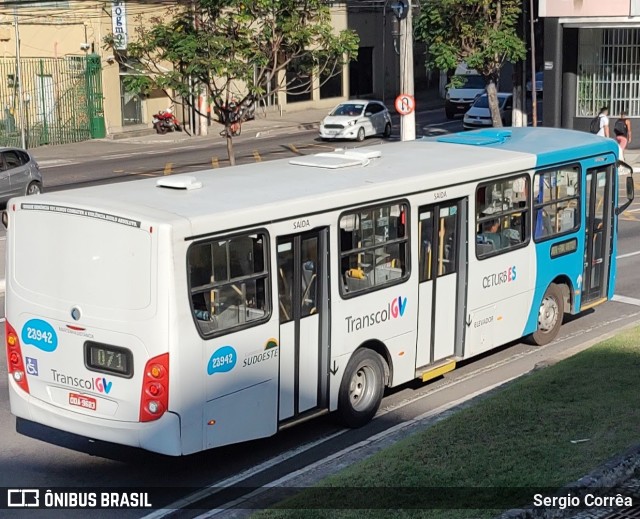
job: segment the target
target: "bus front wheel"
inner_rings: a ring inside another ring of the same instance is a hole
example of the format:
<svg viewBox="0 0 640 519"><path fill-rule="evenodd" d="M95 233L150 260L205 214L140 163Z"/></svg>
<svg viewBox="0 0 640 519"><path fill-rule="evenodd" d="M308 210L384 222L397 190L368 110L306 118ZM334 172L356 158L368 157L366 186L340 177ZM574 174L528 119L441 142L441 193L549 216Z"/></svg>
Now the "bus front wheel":
<svg viewBox="0 0 640 519"><path fill-rule="evenodd" d="M384 366L382 357L377 352L363 348L356 351L351 358L345 370L338 395L338 416L346 426L354 428L363 426L373 418L379 407L384 393Z"/></svg>
<svg viewBox="0 0 640 519"><path fill-rule="evenodd" d="M563 321L564 313L564 300L561 288L556 284L551 284L547 289L541 302L538 313L537 330L530 337L532 344L540 346L545 345L554 340L558 333Z"/></svg>

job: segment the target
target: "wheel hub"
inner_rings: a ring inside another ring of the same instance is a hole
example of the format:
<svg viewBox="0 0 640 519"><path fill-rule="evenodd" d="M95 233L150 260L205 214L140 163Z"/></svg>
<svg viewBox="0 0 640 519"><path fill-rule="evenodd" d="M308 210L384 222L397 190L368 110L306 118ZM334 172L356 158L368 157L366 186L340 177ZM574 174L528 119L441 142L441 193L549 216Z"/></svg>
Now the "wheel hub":
<svg viewBox="0 0 640 519"><path fill-rule="evenodd" d="M349 397L353 408L357 410L367 407L373 397L373 393L374 385L373 380L374 374L372 368L368 366L361 366L354 374L351 379L349 389Z"/></svg>
<svg viewBox="0 0 640 519"><path fill-rule="evenodd" d="M557 303L554 298L546 296L543 300L539 309L538 326L539 330L546 333L552 330L555 326L559 317L559 308Z"/></svg>

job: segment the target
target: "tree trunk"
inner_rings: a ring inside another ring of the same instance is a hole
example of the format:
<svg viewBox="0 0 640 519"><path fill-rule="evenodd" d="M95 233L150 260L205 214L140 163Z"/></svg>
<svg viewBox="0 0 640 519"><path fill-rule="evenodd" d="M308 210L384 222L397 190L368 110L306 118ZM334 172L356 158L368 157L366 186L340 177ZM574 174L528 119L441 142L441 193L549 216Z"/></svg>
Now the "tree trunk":
<svg viewBox="0 0 640 519"><path fill-rule="evenodd" d="M493 78L488 81L486 89L488 98L489 107L494 127L503 127L498 101L496 85L495 81Z"/></svg>
<svg viewBox="0 0 640 519"><path fill-rule="evenodd" d="M235 157L233 145L233 140L230 127L226 126L226 144L229 161L231 166L235 166Z"/></svg>

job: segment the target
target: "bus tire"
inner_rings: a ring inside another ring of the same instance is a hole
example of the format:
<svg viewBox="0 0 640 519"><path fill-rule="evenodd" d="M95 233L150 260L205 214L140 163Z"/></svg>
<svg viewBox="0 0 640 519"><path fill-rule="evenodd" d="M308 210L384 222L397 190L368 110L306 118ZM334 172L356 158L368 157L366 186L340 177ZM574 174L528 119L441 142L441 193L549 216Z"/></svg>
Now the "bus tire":
<svg viewBox="0 0 640 519"><path fill-rule="evenodd" d="M373 418L379 407L383 396L384 390L385 371L382 357L376 352L366 348L361 348L353 354L344 372L338 396L338 417L348 427L355 428L363 426Z"/></svg>
<svg viewBox="0 0 640 519"><path fill-rule="evenodd" d="M564 313L564 298L561 288L557 284L551 283L544 295L538 312L537 329L530 337L530 342L535 345L540 346L545 345L554 340L558 333L563 321Z"/></svg>

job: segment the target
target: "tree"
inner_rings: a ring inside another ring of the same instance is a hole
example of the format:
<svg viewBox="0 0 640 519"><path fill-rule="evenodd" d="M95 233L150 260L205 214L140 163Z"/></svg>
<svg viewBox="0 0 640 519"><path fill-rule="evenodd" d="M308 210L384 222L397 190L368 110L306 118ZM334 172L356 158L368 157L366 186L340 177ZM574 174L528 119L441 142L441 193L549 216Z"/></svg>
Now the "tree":
<svg viewBox="0 0 640 519"><path fill-rule="evenodd" d="M526 58L526 48L524 42L518 37L517 26L523 0L421 0L421 11L416 27L417 36L427 44L429 64L443 70L451 70L462 62L482 75L485 80L491 114L494 126L502 126L498 103L496 86L502 65L507 61L515 62Z"/></svg>
<svg viewBox="0 0 640 519"><path fill-rule="evenodd" d="M317 75L323 83L338 73L358 50L358 36L347 30L336 33L333 28L328 3L323 0L194 0L170 7L162 14L144 22L139 17L133 40L128 43L125 59L134 64L139 74L127 76L125 86L144 95L161 88L174 103L178 98L202 115L197 99L204 93L224 127L230 164L235 164L232 128L246 117L248 109L270 94L286 89L289 94L308 93L313 87L313 76ZM117 53L111 34L105 44Z"/></svg>

